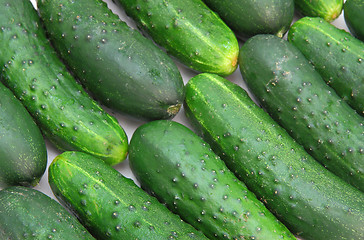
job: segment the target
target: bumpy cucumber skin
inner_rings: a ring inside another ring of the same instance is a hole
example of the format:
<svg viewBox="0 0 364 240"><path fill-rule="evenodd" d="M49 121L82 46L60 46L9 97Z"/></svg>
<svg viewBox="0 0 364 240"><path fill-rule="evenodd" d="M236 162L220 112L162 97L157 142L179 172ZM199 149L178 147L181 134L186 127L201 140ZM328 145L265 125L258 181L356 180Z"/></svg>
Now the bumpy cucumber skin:
<svg viewBox="0 0 364 240"><path fill-rule="evenodd" d="M200 0L170 0L166 1L152 0L147 1L143 0L119 0L114 2L120 3L127 15L134 19L141 30L163 48L171 55L187 66L199 72L209 72L221 75L229 75L236 71L239 48L237 39L231 29L227 27L225 23Z"/></svg>
<svg viewBox="0 0 364 240"><path fill-rule="evenodd" d="M182 78L173 60L150 40L145 38L137 31L132 29L108 8L105 2L98 0L79 0L75 1L61 0L38 0L38 10L43 20L51 41L67 64L83 85L97 99L106 106L118 111L135 117L149 120L158 119L165 119L174 117L179 111L184 99L184 87Z"/></svg>
<svg viewBox="0 0 364 240"><path fill-rule="evenodd" d="M241 49L239 59L242 76L248 87L262 107L300 144L318 161L335 174L344 180L364 192L364 118L358 114L329 87L300 51L294 46L288 42L271 35L257 35L248 40Z"/></svg>
<svg viewBox="0 0 364 240"><path fill-rule="evenodd" d="M343 8L344 2L343 0L294 0L296 10L304 16L313 17L318 17L323 18L326 22L331 22L340 16L341 13Z"/></svg>
<svg viewBox="0 0 364 240"><path fill-rule="evenodd" d="M294 0L273 0L267 1L239 0L222 1L220 0L203 0L206 4L220 16L235 33L239 37L244 40L258 34L274 34L280 37L284 35L289 28L294 16Z"/></svg>
<svg viewBox="0 0 364 240"><path fill-rule="evenodd" d="M113 165L125 159L128 145L127 136L115 118L109 115L94 101L88 95L67 70L48 41L37 14L30 1L16 0L0 0L0 63L2 67L2 82L11 89L16 97L21 100L23 104L31 114L45 136L49 139L59 148L63 150L75 150L87 152L96 156Z"/></svg>
<svg viewBox="0 0 364 240"><path fill-rule="evenodd" d="M324 21L320 18L315 18L305 17L294 23L288 33L288 40L296 46L315 67L326 82L353 108L360 114L364 116L364 43L343 30L339 29L332 25Z"/></svg>
<svg viewBox="0 0 364 240"><path fill-rule="evenodd" d="M39 129L25 108L9 89L0 83L0 169L0 187L5 187L15 185L33 186L37 185L40 179L46 170L47 162L47 152L45 143L42 135Z"/></svg>
<svg viewBox="0 0 364 240"><path fill-rule="evenodd" d="M349 29L350 32L356 37L362 41L364 41L364 14L363 16L364 8L364 1L360 0L346 0L345 4L344 5L344 17L346 24Z"/></svg>
<svg viewBox="0 0 364 240"><path fill-rule="evenodd" d="M171 210L179 215L186 221L212 239L296 239L266 208L247 187L230 172L222 160L210 149L209 145L189 129L181 124L171 121L161 120L144 124L136 130L131 140L130 147L129 161L131 169L145 190L155 196Z"/></svg>
<svg viewBox="0 0 364 240"><path fill-rule="evenodd" d="M49 182L52 190L58 200L76 214L80 220L93 235L99 239L144 239L148 240L159 239L206 239L203 234L197 231L191 226L184 222L176 215L172 213L155 198L147 194L130 179L126 178L114 169L98 159L90 155L80 152L64 152L55 158L49 168Z"/></svg>
<svg viewBox="0 0 364 240"><path fill-rule="evenodd" d="M364 239L364 194L360 191L343 181L318 163L275 122L260 108L252 101L243 89L223 78L209 74L200 74L191 79L186 86L186 113L192 123L212 148L225 161L227 165L247 186L291 231L305 239Z"/></svg>
<svg viewBox="0 0 364 240"><path fill-rule="evenodd" d="M59 240L70 239L74 240L83 239L94 239L90 233L78 222L77 218L71 214L57 202L44 194L34 189L18 186L17 186L4 189L0 191L0 239L17 239L21 240L32 239L55 239Z"/></svg>

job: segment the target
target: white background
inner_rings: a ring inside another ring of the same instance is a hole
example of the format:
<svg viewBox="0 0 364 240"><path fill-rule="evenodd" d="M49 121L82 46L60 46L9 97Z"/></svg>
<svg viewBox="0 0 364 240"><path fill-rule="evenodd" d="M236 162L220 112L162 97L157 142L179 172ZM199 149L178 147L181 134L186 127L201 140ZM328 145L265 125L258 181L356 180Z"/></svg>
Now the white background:
<svg viewBox="0 0 364 240"><path fill-rule="evenodd" d="M109 113L117 118L120 124L124 129L128 137L129 142L136 128L145 122L137 120L109 110L105 108ZM118 8L111 0L104 0L112 11L120 16L120 18L128 23L130 27L135 28L135 24L125 15L123 11ZM42 178L40 182L35 188L53 198L55 198L50 188L47 180L48 176L47 170ZM135 179L129 167L128 158L125 161L118 165L114 167L116 169L125 176L134 180L138 184ZM197 74L197 73L187 68L176 62L177 65L182 75L185 85L190 78ZM48 166L55 157L61 152L54 147L51 143L47 142L48 158ZM246 89L241 76L238 68L237 71L231 75L226 78L237 84ZM183 107L181 110L173 120L181 123L189 127L190 127L188 121L185 117ZM339 18L335 20L332 24L342 29L348 30L345 23L344 18L342 13ZM31 0L36 8L36 0Z"/></svg>

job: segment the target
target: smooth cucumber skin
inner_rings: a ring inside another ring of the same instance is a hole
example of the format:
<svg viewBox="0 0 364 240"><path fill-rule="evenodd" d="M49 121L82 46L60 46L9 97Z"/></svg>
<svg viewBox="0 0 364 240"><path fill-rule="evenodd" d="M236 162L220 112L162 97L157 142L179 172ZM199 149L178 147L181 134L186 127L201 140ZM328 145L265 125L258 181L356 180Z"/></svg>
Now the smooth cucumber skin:
<svg viewBox="0 0 364 240"><path fill-rule="evenodd" d="M353 35L362 41L364 41L364 26L363 21L364 23L364 14L363 16L364 8L364 1L360 0L346 0L345 4L344 5L344 19L349 30Z"/></svg>
<svg viewBox="0 0 364 240"><path fill-rule="evenodd" d="M77 215L80 220L97 239L144 239L148 240L161 239L206 239L203 234L197 231L191 226L184 222L176 215L171 212L155 198L149 195L140 188L130 179L123 176L119 172L93 156L80 152L64 152L54 159L49 168L49 183L53 192L59 201Z"/></svg>
<svg viewBox="0 0 364 240"><path fill-rule="evenodd" d="M36 11L30 1L18 0L0 0L0 64L2 72L2 81L24 105L35 120L44 135L58 147L63 150L75 150L87 152L101 158L108 163L112 165L120 162L126 158L128 141L125 133L116 119L108 114L88 95L67 70L65 65L61 61L47 39Z"/></svg>
<svg viewBox="0 0 364 240"><path fill-rule="evenodd" d="M179 215L186 221L212 239L296 239L287 229L284 225L277 220L245 185L228 169L224 163L211 149L207 143L189 129L181 124L171 121L162 120L146 123L138 128L131 139L129 159L130 167L143 188L149 193L154 195L172 211Z"/></svg>
<svg viewBox="0 0 364 240"><path fill-rule="evenodd" d="M343 0L294 0L295 4L295 8L298 12L304 16L313 17L319 17L323 19L328 22L331 22L340 16L341 13L343 8L344 2Z"/></svg>
<svg viewBox="0 0 364 240"><path fill-rule="evenodd" d="M173 60L150 40L145 38L137 31L132 29L107 7L106 3L100 0L79 0L75 1L61 0L38 0L38 10L47 30L50 40L64 60L86 89L99 101L110 108L134 117L148 120L172 118L178 113L183 102L184 96L184 87L182 78Z"/></svg>
<svg viewBox="0 0 364 240"><path fill-rule="evenodd" d="M47 163L47 152L45 143L42 135L39 129L25 108L9 89L0 83L0 169L0 187L5 187L15 185L33 186L37 185L40 179L43 175L46 169Z"/></svg>
<svg viewBox="0 0 364 240"><path fill-rule="evenodd" d="M122 6L128 16L134 19L140 29L162 47L171 55L187 66L199 72L210 72L222 75L230 75L237 69L237 60L239 49L238 42L234 34L230 28L212 11L200 0L169 0L165 1L157 0L151 0L147 1L143 0L113 0Z"/></svg>
<svg viewBox="0 0 364 240"><path fill-rule="evenodd" d="M264 1L242 0L232 0L228 1L214 0L203 0L206 5L218 14L236 34L239 37L244 40L258 34L274 34L280 37L284 35L289 28L294 16L294 0L276 0Z"/></svg>
<svg viewBox="0 0 364 240"><path fill-rule="evenodd" d="M91 240L94 239L90 233L78 222L77 218L71 214L57 202L41 192L37 190L20 186L13 186L0 191L0 238L10 240L44 239L54 239L61 240L70 239L74 240L85 239Z"/></svg>
<svg viewBox="0 0 364 240"><path fill-rule="evenodd" d="M360 114L364 116L364 42L357 39L345 31L337 28L319 18L315 18L305 17L295 22L290 29L288 35L288 40L300 50L310 62L314 65L316 69L327 83L353 108Z"/></svg>
<svg viewBox="0 0 364 240"><path fill-rule="evenodd" d="M290 229L292 233L306 239L364 239L364 194L360 191L346 183L326 169L316 161L297 143L266 113L254 103L243 89L223 78L209 74L200 74L191 79L186 86L186 113L191 122L216 153L224 160L226 164L266 206L270 210Z"/></svg>
<svg viewBox="0 0 364 240"><path fill-rule="evenodd" d="M248 87L259 103L270 115L276 121L300 144L318 161L335 174L344 180L364 192L364 118L358 114L327 85L320 75L312 66L305 57L295 46L288 42L272 35L257 35L248 40L241 49L239 59L242 76Z"/></svg>

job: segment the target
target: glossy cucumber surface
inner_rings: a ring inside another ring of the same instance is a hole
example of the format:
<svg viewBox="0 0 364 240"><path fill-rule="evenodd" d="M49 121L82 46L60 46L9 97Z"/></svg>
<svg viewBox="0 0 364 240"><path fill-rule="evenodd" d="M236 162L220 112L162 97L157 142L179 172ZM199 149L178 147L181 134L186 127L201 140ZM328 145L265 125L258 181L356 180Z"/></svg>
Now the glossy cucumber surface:
<svg viewBox="0 0 364 240"><path fill-rule="evenodd" d="M129 159L131 168L144 189L150 194L154 195L172 211L179 215L186 221L212 239L296 239L287 229L284 225L277 220L245 185L228 169L224 163L211 149L207 143L185 126L173 121L160 120L144 124L136 130L131 140Z"/></svg>
<svg viewBox="0 0 364 240"><path fill-rule="evenodd" d="M346 0L344 6L344 19L349 30L352 34L362 41L364 41L364 23L363 25L364 19L364 14L363 16L364 8L364 1L362 0Z"/></svg>
<svg viewBox="0 0 364 240"><path fill-rule="evenodd" d="M79 0L75 1L61 0L38 0L38 10L45 26L51 42L74 74L93 96L103 104L115 110L135 117L149 120L171 118L177 114L183 102L184 91L182 78L175 64L169 56L155 45L151 40L145 38L137 31L132 29L107 7L106 3L100 0Z"/></svg>
<svg viewBox="0 0 364 240"><path fill-rule="evenodd" d="M38 15L30 1L18 0L0 0L0 62L2 73L2 81L24 105L35 120L44 135L59 148L63 150L75 150L87 152L101 158L111 165L121 162L126 158L127 148L127 138L124 131L115 118L108 114L88 95L67 70L50 44L46 36Z"/></svg>
<svg viewBox="0 0 364 240"><path fill-rule="evenodd" d="M319 17L323 18L326 22L331 22L340 16L341 13L343 8L344 2L343 0L294 0L295 4L295 9L304 16L313 17Z"/></svg>
<svg viewBox="0 0 364 240"><path fill-rule="evenodd" d="M199 72L210 72L222 75L230 75L237 69L237 60L239 48L237 39L231 29L212 11L200 0L163 0L165 1L157 0L119 0L115 2L120 4L128 15L136 22L140 29L154 40L158 44L162 47L171 55L187 66Z"/></svg>
<svg viewBox="0 0 364 240"><path fill-rule="evenodd" d="M358 114L344 101L339 97L331 87L327 85L320 75L297 48L290 43L272 35L257 35L247 41L241 49L240 54L240 68L243 78L251 92L260 104L270 115L276 121L319 162L339 177L364 192L364 118Z"/></svg>
<svg viewBox="0 0 364 240"><path fill-rule="evenodd" d="M191 79L186 86L186 113L198 132L219 156L224 160L226 164L247 186L293 233L305 239L364 239L364 193L346 183L326 169L316 161L275 122L270 117L264 110L258 107L241 87L223 78L210 74L200 74Z"/></svg>
<svg viewBox="0 0 364 240"><path fill-rule="evenodd" d="M126 178L114 169L98 159L90 155L80 152L65 152L55 158L49 168L49 181L51 188L57 199L75 213L81 221L97 239L143 239L147 240L162 239L206 239L203 234L194 229L193 227L184 222L176 215L171 212L155 198L147 194L134 183L133 180Z"/></svg>

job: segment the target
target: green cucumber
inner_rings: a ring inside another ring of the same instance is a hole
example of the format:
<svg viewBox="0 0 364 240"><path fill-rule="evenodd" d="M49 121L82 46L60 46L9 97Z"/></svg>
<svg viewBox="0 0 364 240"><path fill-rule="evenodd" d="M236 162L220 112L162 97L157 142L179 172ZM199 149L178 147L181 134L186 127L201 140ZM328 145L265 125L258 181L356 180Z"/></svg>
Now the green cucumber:
<svg viewBox="0 0 364 240"><path fill-rule="evenodd" d="M120 112L125 113L137 118L141 118L149 120L171 118L175 116L179 111L184 99L184 87L182 78L173 60L150 40L145 38L137 31L132 29L107 7L106 3L100 0L79 0L75 1L61 0L38 0L38 10L46 28L51 42L75 75L89 92L104 105Z"/></svg>
<svg viewBox="0 0 364 240"><path fill-rule="evenodd" d="M288 42L272 35L257 35L248 40L241 48L239 59L242 76L248 87L259 103L270 115L276 121L300 144L318 161L335 174L347 182L364 192L364 118L358 114L329 87L300 51L294 46Z"/></svg>
<svg viewBox="0 0 364 240"><path fill-rule="evenodd" d="M313 18L305 17L294 23L288 33L288 40L300 50L310 62L314 65L316 69L327 83L353 108L360 114L364 116L364 42L357 39L345 31L341 30L319 18Z"/></svg>
<svg viewBox="0 0 364 240"><path fill-rule="evenodd" d="M80 220L93 235L99 239L144 239L148 240L159 239L206 239L203 234L197 231L191 226L184 222L176 215L171 212L155 198L150 196L135 184L132 180L125 177L114 169L98 159L85 153L79 152L64 152L54 159L49 168L49 183L53 192L59 201L65 205L78 216Z"/></svg>
<svg viewBox="0 0 364 240"><path fill-rule="evenodd" d="M18 99L16 99L12 92L0 83L0 169L0 187L5 187L15 185L33 186L37 185L40 179L43 175L46 169L47 163L47 152L45 143L42 134L30 115Z"/></svg>
<svg viewBox="0 0 364 240"><path fill-rule="evenodd" d="M223 159L227 165L247 186L291 231L305 239L364 239L364 193L351 186L326 169L316 161L296 142L266 113L254 103L242 88L227 80L216 75L208 74L201 74L191 78L186 87L186 113L191 122L212 148Z"/></svg>
<svg viewBox="0 0 364 240"><path fill-rule="evenodd" d="M231 0L227 1L215 0L203 0L206 4L209 7L217 13L227 24L234 31L236 35L244 40L257 34L274 34L280 37L284 35L289 28L294 16L294 0L273 0L265 1L243 0Z"/></svg>
<svg viewBox="0 0 364 240"><path fill-rule="evenodd" d="M340 16L343 8L344 2L343 0L294 0L295 5L295 9L302 15L304 16L315 17L319 17L323 18L326 22L331 22Z"/></svg>
<svg viewBox="0 0 364 240"><path fill-rule="evenodd" d="M223 161L210 149L209 145L189 129L181 124L171 121L161 120L147 123L138 128L131 139L129 159L130 167L143 188L149 193L154 195L172 211L179 215L186 221L212 239L296 239L283 224L278 221L243 183L237 179L233 173L229 171Z"/></svg>
<svg viewBox="0 0 364 240"><path fill-rule="evenodd" d="M94 239L90 233L78 222L77 218L71 214L57 202L41 192L37 190L20 186L13 186L0 191L0 238L3 239L13 240L36 239L55 239L59 240L70 239L74 240L83 239Z"/></svg>
<svg viewBox="0 0 364 240"><path fill-rule="evenodd" d="M0 61L2 81L24 105L33 117L44 135L58 147L63 150L75 150L87 152L101 158L111 165L118 163L126 158L127 148L127 137L116 119L108 114L94 101L88 95L67 70L50 44L43 29L38 15L30 1L18 0L0 0Z"/></svg>
<svg viewBox="0 0 364 240"><path fill-rule="evenodd" d="M349 30L353 35L362 41L364 41L364 27L363 22L364 24L364 14L363 16L364 8L364 1L360 0L346 0L345 4L344 5L344 19Z"/></svg>
<svg viewBox="0 0 364 240"><path fill-rule="evenodd" d="M239 47L237 39L231 29L227 27L225 23L200 0L170 0L166 1L158 0L151 0L147 1L143 0L114 0L114 2L120 3L127 15L134 19L140 29L173 56L185 65L199 72L209 72L221 75L230 75L236 70Z"/></svg>

